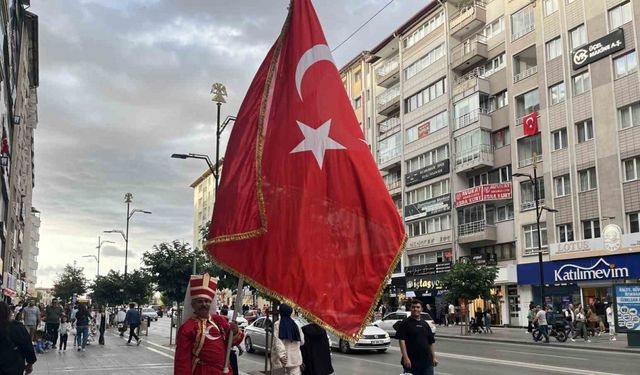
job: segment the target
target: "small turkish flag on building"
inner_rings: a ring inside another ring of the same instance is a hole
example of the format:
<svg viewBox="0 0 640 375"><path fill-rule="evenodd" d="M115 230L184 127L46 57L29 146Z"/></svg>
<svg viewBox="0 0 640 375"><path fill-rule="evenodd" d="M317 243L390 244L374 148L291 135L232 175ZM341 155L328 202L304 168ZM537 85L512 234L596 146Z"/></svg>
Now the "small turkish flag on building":
<svg viewBox="0 0 640 375"><path fill-rule="evenodd" d="M372 312L386 285L389 276L399 259L406 240L404 225L382 179L345 91L337 68L310 0L293 0L281 34L260 67L241 106L230 137L224 160L224 173L217 193L207 246L208 253L217 264L269 295L294 305L311 319L342 337L358 337L370 319Z"/></svg>
<svg viewBox="0 0 640 375"><path fill-rule="evenodd" d="M538 132L537 116L537 112L533 112L529 114L524 116L523 117L523 128L524 134L528 136L537 134Z"/></svg>

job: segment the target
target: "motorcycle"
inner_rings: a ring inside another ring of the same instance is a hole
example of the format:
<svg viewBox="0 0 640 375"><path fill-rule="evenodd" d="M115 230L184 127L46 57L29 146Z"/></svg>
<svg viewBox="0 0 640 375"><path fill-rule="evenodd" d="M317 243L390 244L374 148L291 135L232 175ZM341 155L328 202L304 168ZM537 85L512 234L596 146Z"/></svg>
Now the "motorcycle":
<svg viewBox="0 0 640 375"><path fill-rule="evenodd" d="M562 342L566 342L568 338L567 329L567 324L566 320L559 319L553 324L548 326L548 330L550 327L549 336L551 337L555 337L557 341ZM532 333L535 342L542 340L543 336L539 329L540 328L535 328Z"/></svg>

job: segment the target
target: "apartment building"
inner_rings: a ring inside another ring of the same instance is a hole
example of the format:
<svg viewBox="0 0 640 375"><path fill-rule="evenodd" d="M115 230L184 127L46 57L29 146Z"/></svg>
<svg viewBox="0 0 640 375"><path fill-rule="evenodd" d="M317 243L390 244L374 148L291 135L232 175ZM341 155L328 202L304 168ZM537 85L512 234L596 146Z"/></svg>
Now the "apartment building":
<svg viewBox="0 0 640 375"><path fill-rule="evenodd" d="M194 192L194 211L193 234L193 248L203 250L204 248L204 240L201 234L201 229L211 221L215 197L215 180L214 175L208 167L202 175L195 180L190 186Z"/></svg>
<svg viewBox="0 0 640 375"><path fill-rule="evenodd" d="M452 262L463 260L498 266L499 273L492 292L502 301L496 304L475 300L469 308L490 308L494 324L525 325L529 301L541 302L538 254L542 249L546 303L559 307L570 302L592 303L598 298L611 302L613 286L640 278L640 253L640 140L640 82L637 59L640 0L487 0L483 1L433 1L374 48L357 56L362 72L369 66L370 78L359 91L347 90L354 104L357 97L370 92L373 104L361 110L365 129L372 151L393 199L402 210L409 236L405 256L387 291L387 298L416 297L436 306L443 292L437 277L447 272ZM524 135L522 120L525 115L536 120L538 131L533 135ZM534 172L539 186L540 224L540 247L537 228ZM349 82L354 61L340 71Z"/></svg>
<svg viewBox="0 0 640 375"><path fill-rule="evenodd" d="M30 226L33 189L35 185L34 158L34 134L38 123L37 108L37 88L39 83L38 56L38 16L26 10L30 4L28 0L0 0L0 28L5 47L0 55L1 69L0 111L2 116L2 134L3 142L1 164L2 176L0 202L0 248L2 279L2 299L15 302L20 298L35 294L27 288L28 275L27 259L31 249L26 249L27 237L31 234L26 231Z"/></svg>

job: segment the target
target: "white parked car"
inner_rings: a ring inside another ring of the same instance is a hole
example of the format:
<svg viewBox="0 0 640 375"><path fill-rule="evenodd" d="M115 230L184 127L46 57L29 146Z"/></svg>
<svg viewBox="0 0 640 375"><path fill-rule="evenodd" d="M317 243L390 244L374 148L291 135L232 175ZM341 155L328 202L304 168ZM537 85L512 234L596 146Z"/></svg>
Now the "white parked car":
<svg viewBox="0 0 640 375"><path fill-rule="evenodd" d="M152 320L157 321L158 319L158 315L154 308L146 307L148 308L142 308L142 319L146 319L149 318Z"/></svg>
<svg viewBox="0 0 640 375"><path fill-rule="evenodd" d="M373 324L386 332L390 335L395 337L396 332L393 326L395 323L406 318L410 316L410 311L396 311L386 315L381 319L374 321ZM421 313L423 319L427 321L431 329L434 334L436 333L436 326L434 321L431 316L427 312Z"/></svg>
<svg viewBox="0 0 640 375"><path fill-rule="evenodd" d="M391 340L389 334L382 329L371 324L364 328L363 334L359 340L354 344L339 338L330 333L329 334L331 345L334 348L338 349L343 353L348 353L352 351L364 351L375 350L382 353L386 351L390 345Z"/></svg>
<svg viewBox="0 0 640 375"><path fill-rule="evenodd" d="M239 313L237 317L236 316L236 321L239 327L243 329L245 329L249 324L247 320ZM229 321L232 319L234 311L233 310L229 310L228 313L227 318L228 316Z"/></svg>

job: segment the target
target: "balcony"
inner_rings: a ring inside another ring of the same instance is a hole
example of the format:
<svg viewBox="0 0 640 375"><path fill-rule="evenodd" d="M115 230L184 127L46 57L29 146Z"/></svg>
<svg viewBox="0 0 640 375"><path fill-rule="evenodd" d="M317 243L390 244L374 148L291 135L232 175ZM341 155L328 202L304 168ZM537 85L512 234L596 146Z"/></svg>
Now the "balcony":
<svg viewBox="0 0 640 375"><path fill-rule="evenodd" d="M513 75L513 82L514 84L531 76L537 73L537 66L533 66Z"/></svg>
<svg viewBox="0 0 640 375"><path fill-rule="evenodd" d="M456 165L455 169L457 173L461 173L484 167L494 167L494 162L493 147L488 144L480 144L460 153L456 154Z"/></svg>
<svg viewBox="0 0 640 375"><path fill-rule="evenodd" d="M393 148L383 151L379 151L378 154L378 162L380 165L385 164L394 159L399 157L401 154L402 148L400 147L395 147L397 148Z"/></svg>
<svg viewBox="0 0 640 375"><path fill-rule="evenodd" d="M488 52L486 38L482 35L479 34L466 40L462 43L452 49L451 54L451 61L452 69L457 70L463 70L480 62L486 60L488 56Z"/></svg>
<svg viewBox="0 0 640 375"><path fill-rule="evenodd" d="M401 193L402 182L401 180L397 180L395 181L386 183L386 186L391 196Z"/></svg>
<svg viewBox="0 0 640 375"><path fill-rule="evenodd" d="M477 221L458 225L458 240L460 244L475 243L480 244L484 243L486 244L494 242L497 240L497 233L496 226L492 224L487 224L485 220L481 220Z"/></svg>
<svg viewBox="0 0 640 375"><path fill-rule="evenodd" d="M392 87L388 88L381 94L376 97L377 107L378 113L387 116L395 111L399 110L400 104L400 88L399 83Z"/></svg>
<svg viewBox="0 0 640 375"><path fill-rule="evenodd" d="M388 88L399 82L400 77L399 68L399 56L397 55L385 61L376 71L376 81L378 85L383 87Z"/></svg>
<svg viewBox="0 0 640 375"><path fill-rule="evenodd" d="M486 24L486 11L485 6L486 2L481 0L477 0L471 5L463 8L453 15L450 21L450 33L453 37L461 39L470 34L477 29Z"/></svg>
<svg viewBox="0 0 640 375"><path fill-rule="evenodd" d="M543 158L541 154L535 154L528 158L520 159L518 163L519 168L523 168L524 167L542 162Z"/></svg>
<svg viewBox="0 0 640 375"><path fill-rule="evenodd" d="M534 200L523 202L521 202L520 207L520 211L526 211L535 209L536 204L534 198ZM544 198L540 198L542 199L538 199L538 206L540 207L544 205Z"/></svg>
<svg viewBox="0 0 640 375"><path fill-rule="evenodd" d="M478 91L487 92L491 92L489 81L484 77L485 71L484 67L478 67L463 75L454 79L453 93L453 102L457 101L470 94Z"/></svg>
<svg viewBox="0 0 640 375"><path fill-rule="evenodd" d="M477 108L455 119L455 129L457 130L466 127L479 121L482 122L482 127L491 130L491 118L488 114L489 111L488 108Z"/></svg>
<svg viewBox="0 0 640 375"><path fill-rule="evenodd" d="M400 129L400 119L396 117L391 117L378 124L378 136L382 136L386 134L390 134Z"/></svg>

